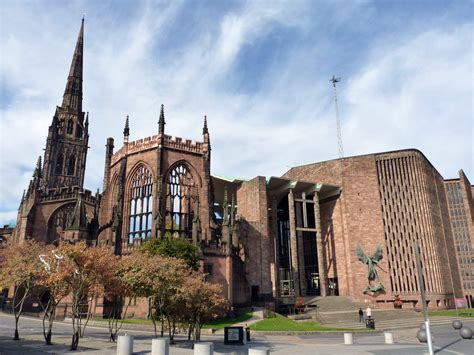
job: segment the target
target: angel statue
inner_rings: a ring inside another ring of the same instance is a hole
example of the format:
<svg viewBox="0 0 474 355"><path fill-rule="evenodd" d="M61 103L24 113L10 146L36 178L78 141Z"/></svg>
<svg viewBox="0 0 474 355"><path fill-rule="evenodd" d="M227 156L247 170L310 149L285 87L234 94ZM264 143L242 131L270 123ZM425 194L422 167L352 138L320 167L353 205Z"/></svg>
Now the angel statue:
<svg viewBox="0 0 474 355"><path fill-rule="evenodd" d="M367 276L368 280L368 284L363 293L372 292L383 291L384 287L380 281L378 275L376 267L383 257L382 252L382 248L379 246L377 246L372 256L367 256L360 245L356 247L356 252L358 260L367 265L368 267L368 274ZM371 283L375 283L374 287Z"/></svg>

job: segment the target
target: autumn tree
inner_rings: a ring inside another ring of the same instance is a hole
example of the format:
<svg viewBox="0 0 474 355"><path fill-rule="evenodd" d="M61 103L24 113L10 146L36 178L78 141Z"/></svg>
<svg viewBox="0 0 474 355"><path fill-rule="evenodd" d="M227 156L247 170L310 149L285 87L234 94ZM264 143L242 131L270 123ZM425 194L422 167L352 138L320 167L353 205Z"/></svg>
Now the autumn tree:
<svg viewBox="0 0 474 355"><path fill-rule="evenodd" d="M181 307L183 309L188 328L188 340L192 333L194 341L200 341L201 331L203 324L207 321L221 317L225 315L229 308L228 301L222 295L222 286L217 284L210 283L205 280L205 275L200 272L193 272L186 277L180 289Z"/></svg>
<svg viewBox="0 0 474 355"><path fill-rule="evenodd" d="M104 295L104 290L107 286L109 281L113 279L117 261L117 257L113 255L112 250L106 247L87 247L84 242L73 244L61 244L57 249L57 255L62 258L61 267L61 276L66 284L70 291L71 303L71 312L73 332L71 346L71 350L77 350L79 339L83 334L89 320L92 314L92 303L94 299Z"/></svg>
<svg viewBox="0 0 474 355"><path fill-rule="evenodd" d="M189 274L190 270L185 261L176 258L155 256L148 254L151 260L156 260L153 273L150 277L150 294L152 297L152 309L154 313L151 316L152 319L160 319L161 323L161 336L164 336L164 325L165 319L168 323L168 327L170 338L170 342L174 342L174 336L176 329L177 318L175 317L176 313L174 305L174 299L184 281L184 278Z"/></svg>
<svg viewBox="0 0 474 355"><path fill-rule="evenodd" d="M4 248L0 249L0 288L14 287L14 291L12 301L12 307L15 319L15 323L14 340L19 340L18 323L23 311L24 304L27 299L32 293L40 275L41 269L41 263L39 257L42 252L42 246L33 240L26 240L18 244L12 244Z"/></svg>
<svg viewBox="0 0 474 355"><path fill-rule="evenodd" d="M39 278L38 283L43 290L42 296L40 299L40 303L43 308L43 318L42 322L43 326L43 333L46 345L51 345L52 332L53 324L55 319L57 306L64 298L68 296L71 290L69 284L67 283L62 264L63 264L64 256L59 255L55 249L51 245L45 248L44 254L38 256L43 265L42 271Z"/></svg>
<svg viewBox="0 0 474 355"><path fill-rule="evenodd" d="M108 322L111 341L116 342L117 335L122 326L133 297L144 297L148 298L152 295L153 286L152 282L153 276L157 268L160 268L161 258L135 252L130 255L122 257L118 263L113 277L109 282L106 291L107 296L112 300L112 303L108 317ZM156 333L156 324L155 326L155 335Z"/></svg>

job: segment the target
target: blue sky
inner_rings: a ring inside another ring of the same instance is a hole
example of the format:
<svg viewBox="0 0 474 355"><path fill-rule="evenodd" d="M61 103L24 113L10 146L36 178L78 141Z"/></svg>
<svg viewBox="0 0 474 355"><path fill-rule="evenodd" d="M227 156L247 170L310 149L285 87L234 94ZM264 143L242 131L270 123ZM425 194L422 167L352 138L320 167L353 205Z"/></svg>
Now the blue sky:
<svg viewBox="0 0 474 355"><path fill-rule="evenodd" d="M281 175L291 166L336 158L338 154L332 89L329 78L334 74L343 78L338 87L345 156L408 148L420 148L445 178L454 178L461 167L474 182L473 155L473 1L88 1L25 1L3 0L0 4L0 224L14 221L20 198L32 175L37 157L43 153L48 128L56 106L60 104L82 14L86 12L84 75L84 110L90 112L90 142L85 185L92 190L102 187L105 138L112 136L120 147L125 116L130 114L131 140L156 134L160 104L164 103L168 134L200 141L203 115L208 116L213 152L211 169L213 174L249 178L258 175Z"/></svg>

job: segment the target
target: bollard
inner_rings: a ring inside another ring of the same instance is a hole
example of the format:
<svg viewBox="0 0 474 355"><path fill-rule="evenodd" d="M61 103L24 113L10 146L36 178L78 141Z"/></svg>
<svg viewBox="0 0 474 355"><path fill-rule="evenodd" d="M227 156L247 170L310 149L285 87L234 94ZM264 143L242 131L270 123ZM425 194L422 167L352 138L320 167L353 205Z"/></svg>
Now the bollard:
<svg viewBox="0 0 474 355"><path fill-rule="evenodd" d="M353 340L352 333L344 333L344 343L345 345L349 345L353 344Z"/></svg>
<svg viewBox="0 0 474 355"><path fill-rule="evenodd" d="M169 339L165 338L159 338L155 339L152 339L152 355L169 355Z"/></svg>
<svg viewBox="0 0 474 355"><path fill-rule="evenodd" d="M384 333L385 337L385 343L388 344L394 344L393 333L388 333L386 332Z"/></svg>
<svg viewBox="0 0 474 355"><path fill-rule="evenodd" d="M249 348L249 350L248 355L268 355L270 354L270 350L268 348L262 347L258 347L260 348Z"/></svg>
<svg viewBox="0 0 474 355"><path fill-rule="evenodd" d="M134 336L125 334L126 335L120 336L118 337L117 348L117 355L132 355L133 353L133 337Z"/></svg>
<svg viewBox="0 0 474 355"><path fill-rule="evenodd" d="M194 346L194 355L213 355L213 343L209 342L203 342L201 343L195 343Z"/></svg>
<svg viewBox="0 0 474 355"><path fill-rule="evenodd" d="M473 332L469 327L463 326L460 331L460 334L463 339L472 339L473 336Z"/></svg>

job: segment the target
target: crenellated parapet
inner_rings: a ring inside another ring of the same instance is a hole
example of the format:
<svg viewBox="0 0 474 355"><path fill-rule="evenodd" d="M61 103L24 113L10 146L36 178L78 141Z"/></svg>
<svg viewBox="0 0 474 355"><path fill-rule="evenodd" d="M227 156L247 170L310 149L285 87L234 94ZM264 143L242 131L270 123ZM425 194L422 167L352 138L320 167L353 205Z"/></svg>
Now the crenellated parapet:
<svg viewBox="0 0 474 355"><path fill-rule="evenodd" d="M159 135L155 135L127 143L114 153L111 159L111 166L115 165L120 160L127 155L135 154L144 151L157 148L159 144ZM164 148L197 154L204 154L204 142L194 142L188 139L184 139L180 137L173 137L168 135L164 135L163 144Z"/></svg>
<svg viewBox="0 0 474 355"><path fill-rule="evenodd" d="M165 148L177 149L177 150L195 153L199 153L199 154L203 153L203 143L201 142L197 142L193 143L193 141L188 139L184 140L180 137L174 137L166 135L165 134L164 144Z"/></svg>

